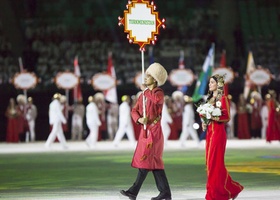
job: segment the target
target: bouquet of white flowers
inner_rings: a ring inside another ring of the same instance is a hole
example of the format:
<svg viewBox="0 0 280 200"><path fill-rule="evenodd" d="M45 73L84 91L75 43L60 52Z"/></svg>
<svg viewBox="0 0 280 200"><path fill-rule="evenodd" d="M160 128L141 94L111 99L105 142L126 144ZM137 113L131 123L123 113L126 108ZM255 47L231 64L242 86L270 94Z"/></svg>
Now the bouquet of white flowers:
<svg viewBox="0 0 280 200"><path fill-rule="evenodd" d="M220 105L221 107L221 102L220 101L216 102L216 104L217 107L213 106L213 105L208 103L202 104L198 107L196 111L198 112L201 117L201 119L202 119L204 123L208 124L209 122L212 118L213 117L217 117L221 116L222 113L221 112Z"/></svg>

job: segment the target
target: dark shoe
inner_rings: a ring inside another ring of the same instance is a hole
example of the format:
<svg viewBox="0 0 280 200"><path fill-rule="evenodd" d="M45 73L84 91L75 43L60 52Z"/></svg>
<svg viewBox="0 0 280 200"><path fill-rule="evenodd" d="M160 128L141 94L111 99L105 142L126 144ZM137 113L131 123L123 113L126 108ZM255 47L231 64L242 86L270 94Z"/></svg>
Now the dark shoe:
<svg viewBox="0 0 280 200"><path fill-rule="evenodd" d="M133 194L128 191L121 190L120 193L125 196L129 198L131 200L136 200L136 195Z"/></svg>
<svg viewBox="0 0 280 200"><path fill-rule="evenodd" d="M162 193L161 193L156 197L154 197L150 200L171 200L172 199L170 194Z"/></svg>

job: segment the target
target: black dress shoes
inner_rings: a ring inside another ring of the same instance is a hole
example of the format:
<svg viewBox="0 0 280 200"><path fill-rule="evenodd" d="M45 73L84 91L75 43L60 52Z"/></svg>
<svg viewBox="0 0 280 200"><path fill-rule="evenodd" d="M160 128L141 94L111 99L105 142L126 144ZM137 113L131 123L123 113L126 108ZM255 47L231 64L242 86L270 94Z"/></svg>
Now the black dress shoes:
<svg viewBox="0 0 280 200"><path fill-rule="evenodd" d="M131 200L136 200L136 195L133 194L128 191L122 190L121 189L120 193L125 196L129 198Z"/></svg>
<svg viewBox="0 0 280 200"><path fill-rule="evenodd" d="M171 194L164 193L160 193L157 197L154 197L150 200L171 200L172 198L171 199Z"/></svg>

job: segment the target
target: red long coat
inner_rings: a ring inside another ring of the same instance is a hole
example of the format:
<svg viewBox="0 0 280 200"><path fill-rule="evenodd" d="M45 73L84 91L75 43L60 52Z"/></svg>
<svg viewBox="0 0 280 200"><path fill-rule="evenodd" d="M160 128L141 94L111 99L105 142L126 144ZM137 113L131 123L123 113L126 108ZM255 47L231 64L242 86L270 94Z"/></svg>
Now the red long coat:
<svg viewBox="0 0 280 200"><path fill-rule="evenodd" d="M146 104L146 116L148 119L146 130L144 130L144 126L139 124L141 127L141 129L136 149L133 158L131 166L137 168L141 168L150 170L159 169L164 169L164 166L162 158L164 144L164 140L160 121L163 103L164 103L164 93L162 89L158 88L154 88L151 92L151 90L145 90ZM131 112L133 120L137 123L139 118L143 117L143 94L141 94L137 100L137 101Z"/></svg>
<svg viewBox="0 0 280 200"><path fill-rule="evenodd" d="M229 121L230 117L230 110L229 103L226 97L224 95L221 100L221 104L222 116L220 116L219 121L211 121L207 127L206 146L206 155L207 177L207 181L206 188L207 192L205 196L206 200L226 200L230 199L234 197L243 190L243 186L236 182L232 180L225 166L224 160L226 145L226 140L227 140L225 127L225 123Z"/></svg>

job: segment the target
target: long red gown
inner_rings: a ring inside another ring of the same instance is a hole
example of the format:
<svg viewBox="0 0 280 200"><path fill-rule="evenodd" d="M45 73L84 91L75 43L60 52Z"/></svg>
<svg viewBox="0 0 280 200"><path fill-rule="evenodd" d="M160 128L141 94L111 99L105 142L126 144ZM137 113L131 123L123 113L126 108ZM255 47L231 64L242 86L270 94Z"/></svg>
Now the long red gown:
<svg viewBox="0 0 280 200"><path fill-rule="evenodd" d="M237 113L237 137L240 139L250 139L251 137L249 129L249 116L246 107L246 105L242 105L238 104Z"/></svg>
<svg viewBox="0 0 280 200"><path fill-rule="evenodd" d="M207 192L205 196L206 200L227 200L232 198L239 194L243 190L243 186L237 182L233 181L226 168L225 165L224 159L227 139L225 127L226 122L228 122L230 118L230 109L228 100L224 95L221 100L221 106L222 114L218 121L211 121L207 127L206 144L206 157L207 177L207 181L206 188Z"/></svg>
<svg viewBox="0 0 280 200"><path fill-rule="evenodd" d="M276 112L276 104L275 100L271 99L270 101L269 99L267 103L269 112L268 113L268 122L266 136L266 141L270 142L274 140L279 140L280 142L280 123L279 118L280 120L280 114Z"/></svg>
<svg viewBox="0 0 280 200"><path fill-rule="evenodd" d="M11 110L7 109L5 113L5 114L7 118L7 123L6 138L6 142L17 143L19 142L19 136L18 119L18 112L20 112L15 109L16 110Z"/></svg>

